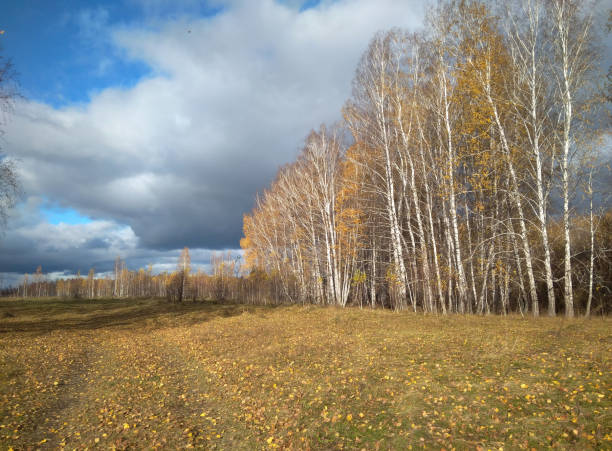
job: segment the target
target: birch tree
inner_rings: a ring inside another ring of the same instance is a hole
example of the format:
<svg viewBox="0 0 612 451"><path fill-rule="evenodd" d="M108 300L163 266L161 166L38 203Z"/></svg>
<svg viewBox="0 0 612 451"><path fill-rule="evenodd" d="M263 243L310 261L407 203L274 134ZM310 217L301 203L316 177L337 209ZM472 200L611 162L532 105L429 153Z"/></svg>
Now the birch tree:
<svg viewBox="0 0 612 451"><path fill-rule="evenodd" d="M589 76L593 71L598 59L593 47L594 36L592 32L593 20L591 14L585 10L586 2L574 0L555 0L550 2L549 9L553 27L554 71L557 82L557 97L560 103L559 114L559 128L558 141L561 148L561 190L563 202L564 262L564 288L565 316L574 317L574 302L573 297L571 251L571 218L570 203L572 196L571 166L575 152L579 150L577 146L577 126L575 119L577 106L588 96L588 88Z"/></svg>
<svg viewBox="0 0 612 451"><path fill-rule="evenodd" d="M369 47L359 64L353 84L353 97L345 109L351 131L356 141L363 142L365 147L377 153L377 164L370 169L375 171L375 179L379 183L376 187L384 203L392 258L391 265L388 270L389 282L396 293L393 300L395 309L401 310L407 306L407 273L404 258L404 250L401 233L399 211L402 199L398 199L395 178L395 161L398 149L392 142L393 133L392 129L394 120L392 115L390 91L392 88L390 76L393 55L395 34L391 33L378 33L371 41Z"/></svg>
<svg viewBox="0 0 612 451"><path fill-rule="evenodd" d="M545 29L549 23L546 16L544 1L538 0L518 0L506 10L505 22L512 61L513 76L509 88L517 122L527 137L527 146L531 151L531 171L533 176L538 224L544 253L544 265L548 304L548 314L552 316L556 313L556 308L551 261L551 253L547 230L548 204L550 182L545 180L545 164L552 168L555 156L554 152L555 148L550 132L549 115L553 107L551 103L552 95L549 81L550 73L547 69L550 63L549 57L551 46ZM547 171L551 176L553 171Z"/></svg>

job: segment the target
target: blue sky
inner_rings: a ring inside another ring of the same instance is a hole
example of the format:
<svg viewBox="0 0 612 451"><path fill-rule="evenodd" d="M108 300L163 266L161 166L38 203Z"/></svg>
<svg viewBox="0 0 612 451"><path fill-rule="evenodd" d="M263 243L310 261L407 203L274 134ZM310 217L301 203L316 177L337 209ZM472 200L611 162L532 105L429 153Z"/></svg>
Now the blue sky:
<svg viewBox="0 0 612 451"><path fill-rule="evenodd" d="M50 224L57 225L62 223L71 224L86 224L91 222L90 218L83 216L78 212L71 208L64 208L56 206L49 206L47 207L41 207L41 212Z"/></svg>
<svg viewBox="0 0 612 451"><path fill-rule="evenodd" d="M128 0L101 1L97 0L3 0L0 4L0 29L6 30L1 42L5 55L10 55L19 73L19 80L23 95L30 99L42 101L56 107L90 101L91 95L111 86L132 87L143 77L151 74L151 68L142 62L127 58L113 42L110 30L117 27L152 26L162 17L166 20L181 17L212 17L224 9L220 6L198 1L176 2L144 1ZM306 2L308 8L316 5L319 0Z"/></svg>
<svg viewBox="0 0 612 451"><path fill-rule="evenodd" d="M45 102L57 107L72 103L88 101L91 93L113 85L132 86L150 70L141 63L126 60L119 55L110 42L110 36L105 34L105 29L111 24L132 22L138 18L137 7L128 3L67 0L51 1L37 0L5 0L0 5L1 26L5 31L2 41L5 54L11 56L18 71L22 92L28 98Z"/></svg>
<svg viewBox="0 0 612 451"><path fill-rule="evenodd" d="M151 68L141 62L128 58L114 45L110 31L111 27L154 26L160 19L169 20L185 17L212 17L223 11L223 6L202 1L164 2L153 0L148 3L134 0L87 0L3 0L0 4L0 26L5 32L1 42L6 55L10 55L18 69L22 92L27 98L42 101L56 107L90 101L91 95L111 86L132 87L143 77L151 74ZM300 11L316 7L321 0L306 0L300 4Z"/></svg>

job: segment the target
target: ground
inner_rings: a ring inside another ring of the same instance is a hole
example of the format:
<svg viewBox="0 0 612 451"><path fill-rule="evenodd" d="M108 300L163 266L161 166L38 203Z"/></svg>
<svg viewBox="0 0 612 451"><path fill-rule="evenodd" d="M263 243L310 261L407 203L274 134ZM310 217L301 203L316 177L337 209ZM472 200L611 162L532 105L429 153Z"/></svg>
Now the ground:
<svg viewBox="0 0 612 451"><path fill-rule="evenodd" d="M162 300L67 300L0 300L0 449L47 448L133 448L306 449L444 449L524 449L552 447L571 449L612 449L612 337L611 319L572 320L543 318L454 316L447 317L374 310L303 307L262 307L206 302L171 305Z"/></svg>

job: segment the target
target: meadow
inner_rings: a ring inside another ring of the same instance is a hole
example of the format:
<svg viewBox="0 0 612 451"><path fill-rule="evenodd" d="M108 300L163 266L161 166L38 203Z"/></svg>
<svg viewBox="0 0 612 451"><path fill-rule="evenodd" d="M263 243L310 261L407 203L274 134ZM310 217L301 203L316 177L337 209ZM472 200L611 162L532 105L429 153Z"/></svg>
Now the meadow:
<svg viewBox="0 0 612 451"><path fill-rule="evenodd" d="M72 448L83 449L173 448L250 449L478 449L612 449L612 320L605 318L581 319L468 316L438 316L377 310L287 306L273 307L206 302L171 305L160 299L46 300L0 300L0 449Z"/></svg>

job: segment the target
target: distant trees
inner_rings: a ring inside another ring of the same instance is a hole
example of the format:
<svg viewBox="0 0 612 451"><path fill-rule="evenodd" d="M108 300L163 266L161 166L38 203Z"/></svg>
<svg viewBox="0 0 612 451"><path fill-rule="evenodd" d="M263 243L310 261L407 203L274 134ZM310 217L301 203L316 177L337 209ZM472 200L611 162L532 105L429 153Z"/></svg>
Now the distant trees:
<svg viewBox="0 0 612 451"><path fill-rule="evenodd" d="M585 3L572 0L513 0L497 15L487 3L473 0L441 1L428 13L428 30L415 36L397 29L375 35L357 67L352 94L343 111L346 131L312 131L297 161L281 169L272 185L258 197L253 212L244 217L244 257L252 278L268 288L263 296L286 302L312 302L344 306L350 301L399 309L468 313L528 311L537 316L544 304L550 316L558 312L557 298L562 296L564 314L574 316L575 294L581 293L581 306L591 305L594 291L576 290L573 283L597 277L597 259L601 264L599 290L610 288L610 270L603 269L611 254L602 235L579 224L603 222L607 216L577 216L574 196L585 151L598 137L597 121L591 121L598 104L596 85L598 59L590 14ZM561 200L562 210L554 210L553 198ZM594 240L584 241L585 229Z"/></svg>

